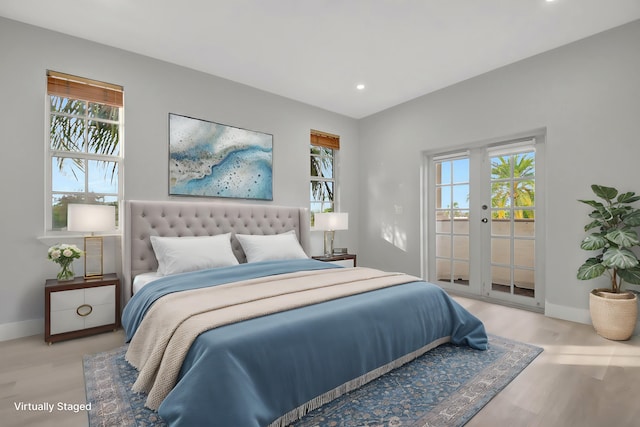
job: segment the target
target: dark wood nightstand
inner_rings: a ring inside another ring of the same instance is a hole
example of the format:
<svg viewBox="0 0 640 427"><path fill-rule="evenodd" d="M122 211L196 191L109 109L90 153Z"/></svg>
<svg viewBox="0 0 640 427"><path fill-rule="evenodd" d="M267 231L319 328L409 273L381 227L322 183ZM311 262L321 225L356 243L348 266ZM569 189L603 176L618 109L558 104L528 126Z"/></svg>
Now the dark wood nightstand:
<svg viewBox="0 0 640 427"><path fill-rule="evenodd" d="M312 258L320 261L329 262L346 267L356 267L356 254L335 254L328 256L323 255L321 256L313 256Z"/></svg>
<svg viewBox="0 0 640 427"><path fill-rule="evenodd" d="M56 279L47 280L45 286L45 341L49 343L110 331L116 331L120 326L120 282L116 274L107 274L97 279L86 279L82 277L77 277L73 280L60 282Z"/></svg>

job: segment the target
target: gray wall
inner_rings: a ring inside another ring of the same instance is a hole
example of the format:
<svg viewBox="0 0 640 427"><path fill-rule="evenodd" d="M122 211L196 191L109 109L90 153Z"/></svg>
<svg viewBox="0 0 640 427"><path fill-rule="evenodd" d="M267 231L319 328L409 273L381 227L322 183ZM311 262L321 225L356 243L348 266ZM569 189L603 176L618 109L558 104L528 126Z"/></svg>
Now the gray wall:
<svg viewBox="0 0 640 427"><path fill-rule="evenodd" d="M420 246L421 154L424 150L434 150L507 136L543 127L547 128L546 163L546 211L547 225L544 287L546 291L546 311L548 315L588 323L588 290L598 286L598 281L582 282L575 278L576 269L586 258L586 252L579 249L589 208L577 202L578 198L591 198L590 185L595 183L614 186L626 191L640 191L640 47L640 20L626 25L502 68L428 95L361 120L362 164L360 171L361 206L359 258L364 263L415 274L421 274ZM399 241L406 235L406 243L400 245L388 243L389 230L393 230Z"/></svg>
<svg viewBox="0 0 640 427"><path fill-rule="evenodd" d="M274 205L306 206L309 202L309 157L308 145L310 128L341 135L340 166L342 184L340 198L341 210L349 212L354 222L359 215L358 169L359 163L357 122L352 119L226 80L142 56L0 18L0 92L4 101L0 106L1 141L4 160L0 173L4 200L0 225L2 240L0 262L0 340L42 332L44 311L44 280L55 276L58 266L45 259L47 246L59 242L82 244L82 240L56 237L44 238L45 180L43 169L45 163L46 103L46 70L49 69L122 85L125 89L125 199L168 199L167 169L168 161L168 112L176 113L274 134ZM105 242L105 272L120 271L120 240L114 237ZM336 234L337 244L357 251L357 227ZM322 233L312 233L314 253L322 252ZM76 273L82 274L82 261L76 261Z"/></svg>
<svg viewBox="0 0 640 427"><path fill-rule="evenodd" d="M45 259L48 245L61 241L81 244L81 239L44 238L45 167L45 70L52 69L125 86L126 199L167 199L167 113L172 112L274 134L274 205L306 205L308 201L308 135L311 128L341 135L341 209L350 213L350 231L338 233L336 246L347 246L358 253L359 264L420 275L421 152L506 136L543 127L547 129L546 170L547 242L545 286L547 315L588 322L588 290L598 284L577 281L575 271L586 255L577 248L588 207L578 204L575 199L590 197L590 183L618 186L625 190L639 190L640 172L636 166L640 151L640 48L640 21L635 22L497 70L358 121L225 80L152 59L0 18L0 92L5 100L0 107L4 161L0 173L4 199L0 229L2 240L0 256L0 340L42 332L44 280L55 276L57 266ZM119 271L119 240L107 239L105 271ZM322 245L320 232L315 234L314 251L320 252Z"/></svg>

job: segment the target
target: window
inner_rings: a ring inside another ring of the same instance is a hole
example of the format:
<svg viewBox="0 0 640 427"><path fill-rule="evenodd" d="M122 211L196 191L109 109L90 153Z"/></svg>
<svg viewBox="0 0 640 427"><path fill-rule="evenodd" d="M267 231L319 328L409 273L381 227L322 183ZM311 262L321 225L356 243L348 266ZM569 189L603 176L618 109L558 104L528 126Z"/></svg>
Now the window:
<svg viewBox="0 0 640 427"><path fill-rule="evenodd" d="M328 212L333 212L335 208L336 173L335 175L336 154L340 147L339 136L311 130L310 139L310 197L311 225L313 226L315 213Z"/></svg>
<svg viewBox="0 0 640 427"><path fill-rule="evenodd" d="M119 86L55 72L47 71L48 114L49 118L48 147L48 177L47 230L64 230L67 225L67 204L72 203L81 203L104 204L116 206L116 211L122 192L121 180L123 153L123 89Z"/></svg>

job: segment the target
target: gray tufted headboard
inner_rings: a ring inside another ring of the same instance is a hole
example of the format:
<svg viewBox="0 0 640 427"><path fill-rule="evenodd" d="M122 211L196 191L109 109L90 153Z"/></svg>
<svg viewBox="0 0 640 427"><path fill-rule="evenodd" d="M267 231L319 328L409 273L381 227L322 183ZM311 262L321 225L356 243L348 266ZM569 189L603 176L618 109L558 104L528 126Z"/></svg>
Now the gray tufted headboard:
<svg viewBox="0 0 640 427"><path fill-rule="evenodd" d="M130 200L124 202L124 239L123 262L124 284L124 303L128 301L131 295L132 278L137 274L157 270L158 264L150 242L150 235L174 237L189 236L208 236L231 232L241 234L254 234L261 235L278 234L294 229L301 244L307 255L309 251L309 212L307 208L284 207L280 206L213 202L173 201L138 201ZM232 248L239 261L246 262L246 257L238 241L232 235Z"/></svg>

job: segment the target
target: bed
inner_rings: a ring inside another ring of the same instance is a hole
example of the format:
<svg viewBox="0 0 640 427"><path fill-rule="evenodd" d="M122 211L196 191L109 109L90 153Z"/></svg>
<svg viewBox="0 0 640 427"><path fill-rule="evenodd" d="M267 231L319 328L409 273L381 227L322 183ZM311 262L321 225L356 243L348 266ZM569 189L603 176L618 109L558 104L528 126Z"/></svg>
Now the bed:
<svg viewBox="0 0 640 427"><path fill-rule="evenodd" d="M126 306L122 316L129 346L126 359L140 371L134 389L147 393L147 406L157 411L170 426L222 426L265 427L286 426L309 411L447 342L486 350L488 340L482 323L449 297L442 289L412 276L363 267L345 268L309 258L309 214L306 208L217 202L163 201L126 201L123 263ZM181 255L196 242L214 245L216 258L194 266ZM159 242L173 250L171 258ZM135 283L145 283L132 292Z"/></svg>

